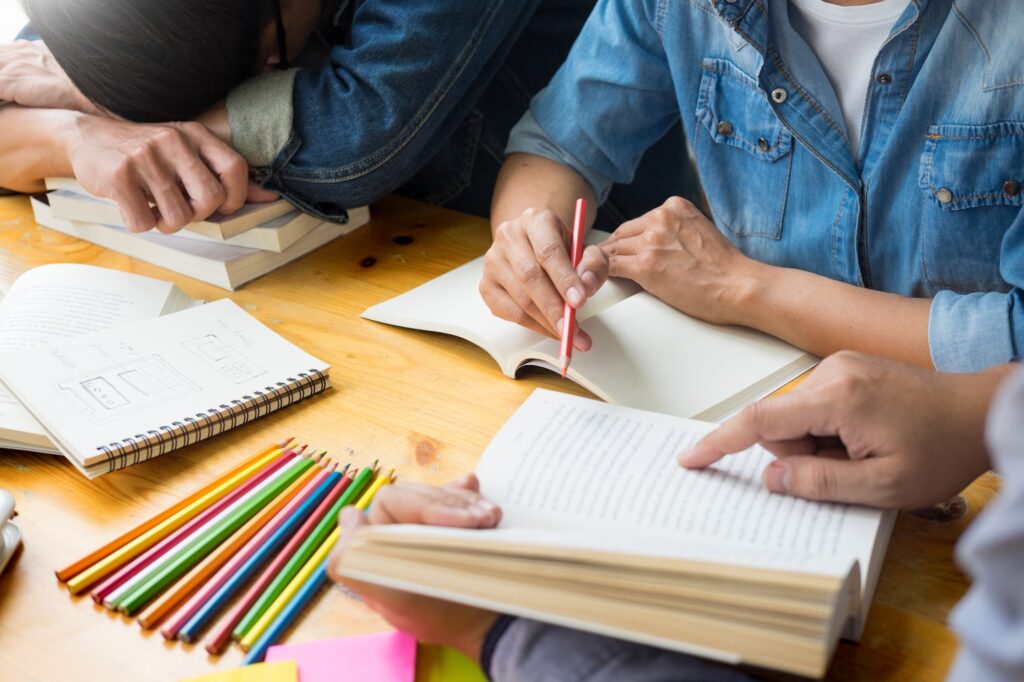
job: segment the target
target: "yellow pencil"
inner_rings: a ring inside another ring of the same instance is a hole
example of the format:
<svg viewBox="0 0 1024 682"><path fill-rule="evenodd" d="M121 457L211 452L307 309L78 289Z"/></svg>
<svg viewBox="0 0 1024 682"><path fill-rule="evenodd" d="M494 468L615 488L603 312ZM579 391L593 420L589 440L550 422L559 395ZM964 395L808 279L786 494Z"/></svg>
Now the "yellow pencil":
<svg viewBox="0 0 1024 682"><path fill-rule="evenodd" d="M335 528L325 541L302 567L291 581L240 641L241 648L247 651L258 639L289 603L314 572L326 558L340 537L340 528ZM374 496L383 486L393 482L394 468L388 475L378 475L356 503L355 507L363 511L368 507Z"/></svg>
<svg viewBox="0 0 1024 682"><path fill-rule="evenodd" d="M80 593L170 534L193 518L282 454L283 450L277 447L183 509L66 582L69 589L73 594Z"/></svg>

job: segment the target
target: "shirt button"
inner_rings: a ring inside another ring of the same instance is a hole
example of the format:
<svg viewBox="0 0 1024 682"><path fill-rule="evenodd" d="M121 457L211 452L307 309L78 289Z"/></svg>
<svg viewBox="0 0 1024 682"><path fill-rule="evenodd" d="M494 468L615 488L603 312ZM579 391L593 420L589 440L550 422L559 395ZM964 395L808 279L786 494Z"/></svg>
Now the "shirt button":
<svg viewBox="0 0 1024 682"><path fill-rule="evenodd" d="M946 188L940 188L935 192L935 196L938 201L943 204L947 204L951 202L953 198L952 192Z"/></svg>
<svg viewBox="0 0 1024 682"><path fill-rule="evenodd" d="M720 121L716 127L717 132L722 135L727 136L732 135L733 131L733 125L728 121Z"/></svg>
<svg viewBox="0 0 1024 682"><path fill-rule="evenodd" d="M767 152L770 148L770 144L766 139L762 137L757 140L757 144L760 151Z"/></svg>
<svg viewBox="0 0 1024 682"><path fill-rule="evenodd" d="M788 97L788 93L785 89L781 88L776 88L771 91L771 97L774 102L780 104L785 102Z"/></svg>
<svg viewBox="0 0 1024 682"><path fill-rule="evenodd" d="M1021 190L1021 186L1017 181L1011 180L1007 180L1003 185L1003 192L1010 197L1014 197L1020 194Z"/></svg>
<svg viewBox="0 0 1024 682"><path fill-rule="evenodd" d="M893 79L891 75L887 73L882 73L877 76L876 80L879 84L886 85L891 84Z"/></svg>

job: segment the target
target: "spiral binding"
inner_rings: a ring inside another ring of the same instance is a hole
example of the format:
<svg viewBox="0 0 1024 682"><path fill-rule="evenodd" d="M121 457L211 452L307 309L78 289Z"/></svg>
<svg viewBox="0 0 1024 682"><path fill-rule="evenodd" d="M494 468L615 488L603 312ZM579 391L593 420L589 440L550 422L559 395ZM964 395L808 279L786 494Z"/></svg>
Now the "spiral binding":
<svg viewBox="0 0 1024 682"><path fill-rule="evenodd" d="M103 463L107 471L119 470L196 443L264 416L274 411L321 392L330 386L330 379L328 375L318 370L311 369L287 380L243 396L241 400L234 400L219 406L161 427L97 448L104 457Z"/></svg>

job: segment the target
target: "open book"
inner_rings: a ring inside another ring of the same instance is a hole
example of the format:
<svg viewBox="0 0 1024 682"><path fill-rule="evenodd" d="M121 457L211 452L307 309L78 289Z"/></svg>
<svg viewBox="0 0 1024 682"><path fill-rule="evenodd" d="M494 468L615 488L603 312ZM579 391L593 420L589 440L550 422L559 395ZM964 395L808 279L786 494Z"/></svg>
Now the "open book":
<svg viewBox="0 0 1024 682"><path fill-rule="evenodd" d="M616 406L538 389L503 427L485 451L477 469L482 495L502 506L503 516L498 530L469 530L407 525L364 527L352 540L339 569L351 578L727 661L777 669L809 676L823 676L840 635L858 639L863 628L894 518L892 514L852 506L811 502L766 492L759 479L771 456L759 446L729 458L705 471L685 471L676 464L675 455L714 427L709 424Z"/></svg>
<svg viewBox="0 0 1024 682"><path fill-rule="evenodd" d="M159 318L0 354L0 379L43 427L59 450L90 478L176 450L248 422L326 389L329 385L329 366L286 341L226 298Z"/></svg>
<svg viewBox="0 0 1024 682"><path fill-rule="evenodd" d="M610 280L577 314L578 323L593 337L593 348L588 352L574 352L568 377L607 402L711 421L722 419L746 404L769 393L815 365L818 359L777 339L747 328L715 326L689 317L624 280ZM493 316L477 291L484 270L481 257L398 297L364 311L363 317L377 322L454 335L470 341L492 355L505 375L513 378L522 366L533 365L559 372L559 342ZM608 236L591 230L588 242Z"/></svg>
<svg viewBox="0 0 1024 682"><path fill-rule="evenodd" d="M172 284L141 276L87 265L69 264L53 264L30 269L18 278L0 304L0 354L36 347L55 340L109 329L117 324L151 319L191 307L195 302ZM43 427L4 386L0 383L0 446L52 453L59 452Z"/></svg>

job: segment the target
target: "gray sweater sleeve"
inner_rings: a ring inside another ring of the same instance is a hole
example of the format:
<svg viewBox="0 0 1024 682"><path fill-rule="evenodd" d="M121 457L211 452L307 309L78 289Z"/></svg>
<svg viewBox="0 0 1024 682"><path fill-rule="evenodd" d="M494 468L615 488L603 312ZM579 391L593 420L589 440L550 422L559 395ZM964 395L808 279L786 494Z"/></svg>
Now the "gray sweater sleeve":
<svg viewBox="0 0 1024 682"><path fill-rule="evenodd" d="M649 682L751 682L752 678L736 668L679 653L525 619L514 619L506 624L489 657L488 673L493 682L534 682L538 680L605 682L621 682L625 680L642 680Z"/></svg>

